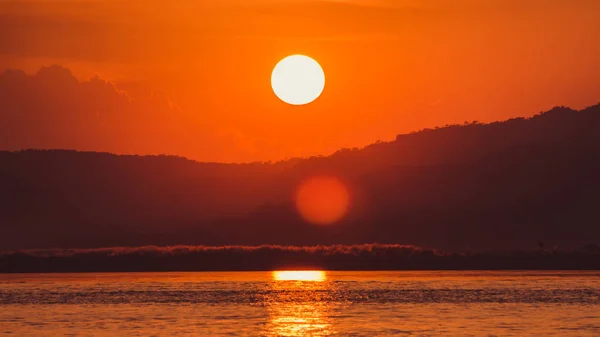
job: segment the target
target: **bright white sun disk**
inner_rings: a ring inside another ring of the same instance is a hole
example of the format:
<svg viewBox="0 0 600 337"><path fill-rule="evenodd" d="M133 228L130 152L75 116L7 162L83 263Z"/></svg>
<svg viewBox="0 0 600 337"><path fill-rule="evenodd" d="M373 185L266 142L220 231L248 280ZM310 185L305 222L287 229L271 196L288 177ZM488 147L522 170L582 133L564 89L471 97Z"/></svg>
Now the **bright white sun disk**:
<svg viewBox="0 0 600 337"><path fill-rule="evenodd" d="M307 56L301 55L291 55L279 61L273 70L271 78L271 84L274 92L281 100L289 104L296 105L302 105L310 103L320 96L324 88L325 82L325 76L323 70L317 61Z"/></svg>

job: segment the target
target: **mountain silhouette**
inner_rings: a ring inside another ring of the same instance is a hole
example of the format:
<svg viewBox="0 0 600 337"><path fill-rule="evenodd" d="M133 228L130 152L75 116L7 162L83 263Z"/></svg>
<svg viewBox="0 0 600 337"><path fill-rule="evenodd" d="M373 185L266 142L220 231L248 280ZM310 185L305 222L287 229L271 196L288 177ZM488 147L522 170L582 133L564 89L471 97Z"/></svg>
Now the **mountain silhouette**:
<svg viewBox="0 0 600 337"><path fill-rule="evenodd" d="M64 150L29 150L0 153L0 249L55 248L88 248L113 246L160 245L252 245L267 244L290 245L385 243L409 244L453 251L530 249L539 246L578 247L600 241L600 104L578 111L560 106L530 118L518 118L487 124L474 122L447 126L397 136L396 141L376 143L361 149L343 149L331 155L271 163L229 164L201 163L174 156L131 156ZM348 214L335 225L317 226L305 223L294 208L294 192L301 181L309 177L323 174L336 176L346 184L352 198Z"/></svg>

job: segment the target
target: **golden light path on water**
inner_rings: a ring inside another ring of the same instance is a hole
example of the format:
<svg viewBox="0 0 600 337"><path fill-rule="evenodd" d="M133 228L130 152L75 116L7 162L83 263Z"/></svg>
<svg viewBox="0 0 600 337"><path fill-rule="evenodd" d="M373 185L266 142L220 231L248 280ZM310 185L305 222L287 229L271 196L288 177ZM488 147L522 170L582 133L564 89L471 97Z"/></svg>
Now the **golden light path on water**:
<svg viewBox="0 0 600 337"><path fill-rule="evenodd" d="M264 336L285 336L289 337L302 336L329 336L335 332L329 319L330 314L333 309L331 303L320 301L318 297L319 292L329 288L326 272L317 270L293 270L289 271L272 271L272 277L274 281L271 287L272 291L268 301L269 322L265 327ZM280 281L292 281L290 282L278 282Z"/></svg>
<svg viewBox="0 0 600 337"><path fill-rule="evenodd" d="M273 279L277 281L316 281L318 282L326 280L326 275L325 271L311 270L293 270L287 271L273 271Z"/></svg>
<svg viewBox="0 0 600 337"><path fill-rule="evenodd" d="M307 273L298 270L290 272L170 272L148 273L6 274L0 276L0 335L8 330L15 336L44 336L51 337L75 335L101 337L124 336L289 336L389 336L394 335L462 337L466 335L478 336L561 337L600 337L600 271L356 271L320 271Z"/></svg>

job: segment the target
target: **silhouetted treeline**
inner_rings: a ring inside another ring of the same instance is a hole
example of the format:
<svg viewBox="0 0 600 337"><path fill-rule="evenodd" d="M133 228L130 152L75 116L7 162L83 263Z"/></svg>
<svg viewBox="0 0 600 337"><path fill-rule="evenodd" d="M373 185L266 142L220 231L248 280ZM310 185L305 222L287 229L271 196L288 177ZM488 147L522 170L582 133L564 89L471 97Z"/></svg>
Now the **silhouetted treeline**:
<svg viewBox="0 0 600 337"><path fill-rule="evenodd" d="M370 244L346 246L342 245L297 247L289 246L224 246L220 247L188 246L160 247L153 246L141 247L123 247L96 249L64 250L56 249L6 252L0 255L0 272L97 272L130 271L227 271L294 269L361 270L502 270L526 269L531 270L596 270L600 269L600 246L590 245L584 249L569 251L550 251L546 250L494 253L449 253L412 246Z"/></svg>
<svg viewBox="0 0 600 337"><path fill-rule="evenodd" d="M471 123L443 127L399 136L392 142L379 142L362 149L344 149L330 156L296 159L275 163L231 164L200 163L173 156L117 156L112 154L54 150L42 151L0 152L0 250L31 248L86 248L116 246L170 245L246 245L279 244L283 245L352 244L371 242L411 244L454 251L534 249L541 241L548 247L570 249L600 238L600 213L598 209L600 186L600 104L581 111L560 107L530 118L519 118L489 124ZM318 174L332 174L343 180L351 192L351 205L348 215L336 225L322 227L306 224L294 209L294 190L302 179Z"/></svg>

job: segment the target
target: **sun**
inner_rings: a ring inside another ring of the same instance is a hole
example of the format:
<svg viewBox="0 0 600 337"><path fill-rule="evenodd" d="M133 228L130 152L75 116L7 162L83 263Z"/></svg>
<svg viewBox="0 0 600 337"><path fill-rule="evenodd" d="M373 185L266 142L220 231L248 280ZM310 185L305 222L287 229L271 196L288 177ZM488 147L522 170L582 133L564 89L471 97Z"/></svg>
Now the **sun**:
<svg viewBox="0 0 600 337"><path fill-rule="evenodd" d="M287 103L293 105L302 105L310 103L319 97L324 89L325 81L324 71L317 61L305 55L292 55L286 57L277 63L273 70L271 78L271 84L274 92L278 98Z"/></svg>

